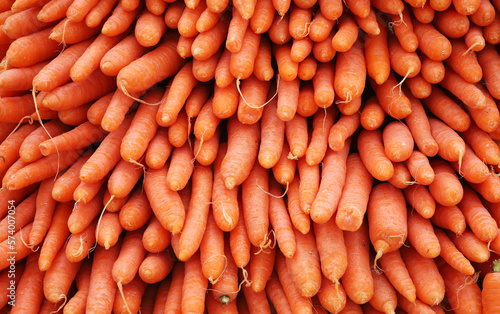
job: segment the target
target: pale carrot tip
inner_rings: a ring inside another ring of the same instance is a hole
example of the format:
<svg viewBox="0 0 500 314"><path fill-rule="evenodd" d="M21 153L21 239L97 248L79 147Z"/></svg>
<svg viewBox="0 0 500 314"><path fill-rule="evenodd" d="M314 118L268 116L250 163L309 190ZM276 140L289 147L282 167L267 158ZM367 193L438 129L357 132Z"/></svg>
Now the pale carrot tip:
<svg viewBox="0 0 500 314"><path fill-rule="evenodd" d="M227 177L224 181L225 186L229 189L233 189L236 184L236 182L235 178L231 177Z"/></svg>
<svg viewBox="0 0 500 314"><path fill-rule="evenodd" d="M39 267L40 271L45 271L49 269L51 265L48 261L39 261Z"/></svg>

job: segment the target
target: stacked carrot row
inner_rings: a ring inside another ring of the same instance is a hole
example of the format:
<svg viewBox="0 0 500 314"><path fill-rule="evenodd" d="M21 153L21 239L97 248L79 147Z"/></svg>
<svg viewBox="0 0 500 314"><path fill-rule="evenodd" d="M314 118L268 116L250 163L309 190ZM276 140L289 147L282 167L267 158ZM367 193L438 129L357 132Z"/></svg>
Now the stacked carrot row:
<svg viewBox="0 0 500 314"><path fill-rule="evenodd" d="M0 196L0 285L0 313L206 313L314 313L442 313L446 310L493 313L500 311L492 293L500 284L481 282L500 252L500 106L500 1L494 0L318 0L182 0L5 0L0 5L0 67L0 175L3 181ZM14 296L6 293L16 287Z"/></svg>

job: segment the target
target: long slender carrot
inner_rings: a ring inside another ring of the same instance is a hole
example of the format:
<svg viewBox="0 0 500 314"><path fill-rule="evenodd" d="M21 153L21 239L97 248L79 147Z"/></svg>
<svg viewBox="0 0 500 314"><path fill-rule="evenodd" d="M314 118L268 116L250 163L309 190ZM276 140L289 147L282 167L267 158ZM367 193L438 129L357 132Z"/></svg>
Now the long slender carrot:
<svg viewBox="0 0 500 314"><path fill-rule="evenodd" d="M200 261L200 253L195 253L185 264L185 272L182 288L182 305L183 311L188 312L203 313L205 305L205 296L208 285L208 280L203 276L202 269L202 265Z"/></svg>
<svg viewBox="0 0 500 314"><path fill-rule="evenodd" d="M369 245L368 226L365 221L358 230L352 232L348 231L344 232L344 237L347 253L347 266L346 271L342 277L342 284L348 297L358 304L364 304L370 300L374 293L374 284L370 269L369 250Z"/></svg>
<svg viewBox="0 0 500 314"><path fill-rule="evenodd" d="M436 228L435 227L434 231L439 241L441 247L441 251L440 255L450 266L464 274L469 275L473 275L475 271L470 262L456 247L450 239L443 230Z"/></svg>
<svg viewBox="0 0 500 314"><path fill-rule="evenodd" d="M116 245L106 251L102 246L98 246L94 255L96 259L92 266L89 289L86 306L86 312L111 312L113 307L113 303L116 291L116 285L112 276L112 271L113 265L119 255L120 250L120 246Z"/></svg>
<svg viewBox="0 0 500 314"><path fill-rule="evenodd" d="M33 253L28 257L25 268L19 280L16 289L15 307L13 305L11 312L23 313L24 312L28 313L37 312L43 300L43 284L45 272L38 270L37 259L40 255L37 253Z"/></svg>
<svg viewBox="0 0 500 314"><path fill-rule="evenodd" d="M43 289L45 298L51 302L56 303L64 299L67 300L67 296L72 283L74 280L83 262L72 262L67 259L64 248L62 248L55 257L52 266L46 272L43 281Z"/></svg>
<svg viewBox="0 0 500 314"><path fill-rule="evenodd" d="M339 153L332 150L328 151L323 160L322 177L318 193L314 201L311 205L310 214L312 220L317 223L323 223L327 221L332 217L336 210L342 194L342 190L345 184L346 172L346 162L350 146L351 145L346 145ZM326 173L331 173L335 168L338 174L339 175L329 177Z"/></svg>

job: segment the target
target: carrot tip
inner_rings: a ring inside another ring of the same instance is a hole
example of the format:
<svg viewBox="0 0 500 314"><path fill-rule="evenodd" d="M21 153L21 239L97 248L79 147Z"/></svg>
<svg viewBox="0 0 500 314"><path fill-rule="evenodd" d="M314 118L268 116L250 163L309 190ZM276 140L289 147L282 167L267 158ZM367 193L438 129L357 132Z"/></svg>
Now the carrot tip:
<svg viewBox="0 0 500 314"><path fill-rule="evenodd" d="M224 181L225 186L229 189L233 189L236 184L236 179L232 177L227 177Z"/></svg>

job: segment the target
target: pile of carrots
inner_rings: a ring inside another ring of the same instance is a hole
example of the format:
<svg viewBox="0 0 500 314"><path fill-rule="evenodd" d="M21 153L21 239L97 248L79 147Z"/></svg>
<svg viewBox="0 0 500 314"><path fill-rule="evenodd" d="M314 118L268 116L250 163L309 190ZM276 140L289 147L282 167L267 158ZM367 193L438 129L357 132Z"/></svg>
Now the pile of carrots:
<svg viewBox="0 0 500 314"><path fill-rule="evenodd" d="M500 313L500 168L500 0L217 0L4 0L0 2L0 246L0 313L446 313Z"/></svg>

